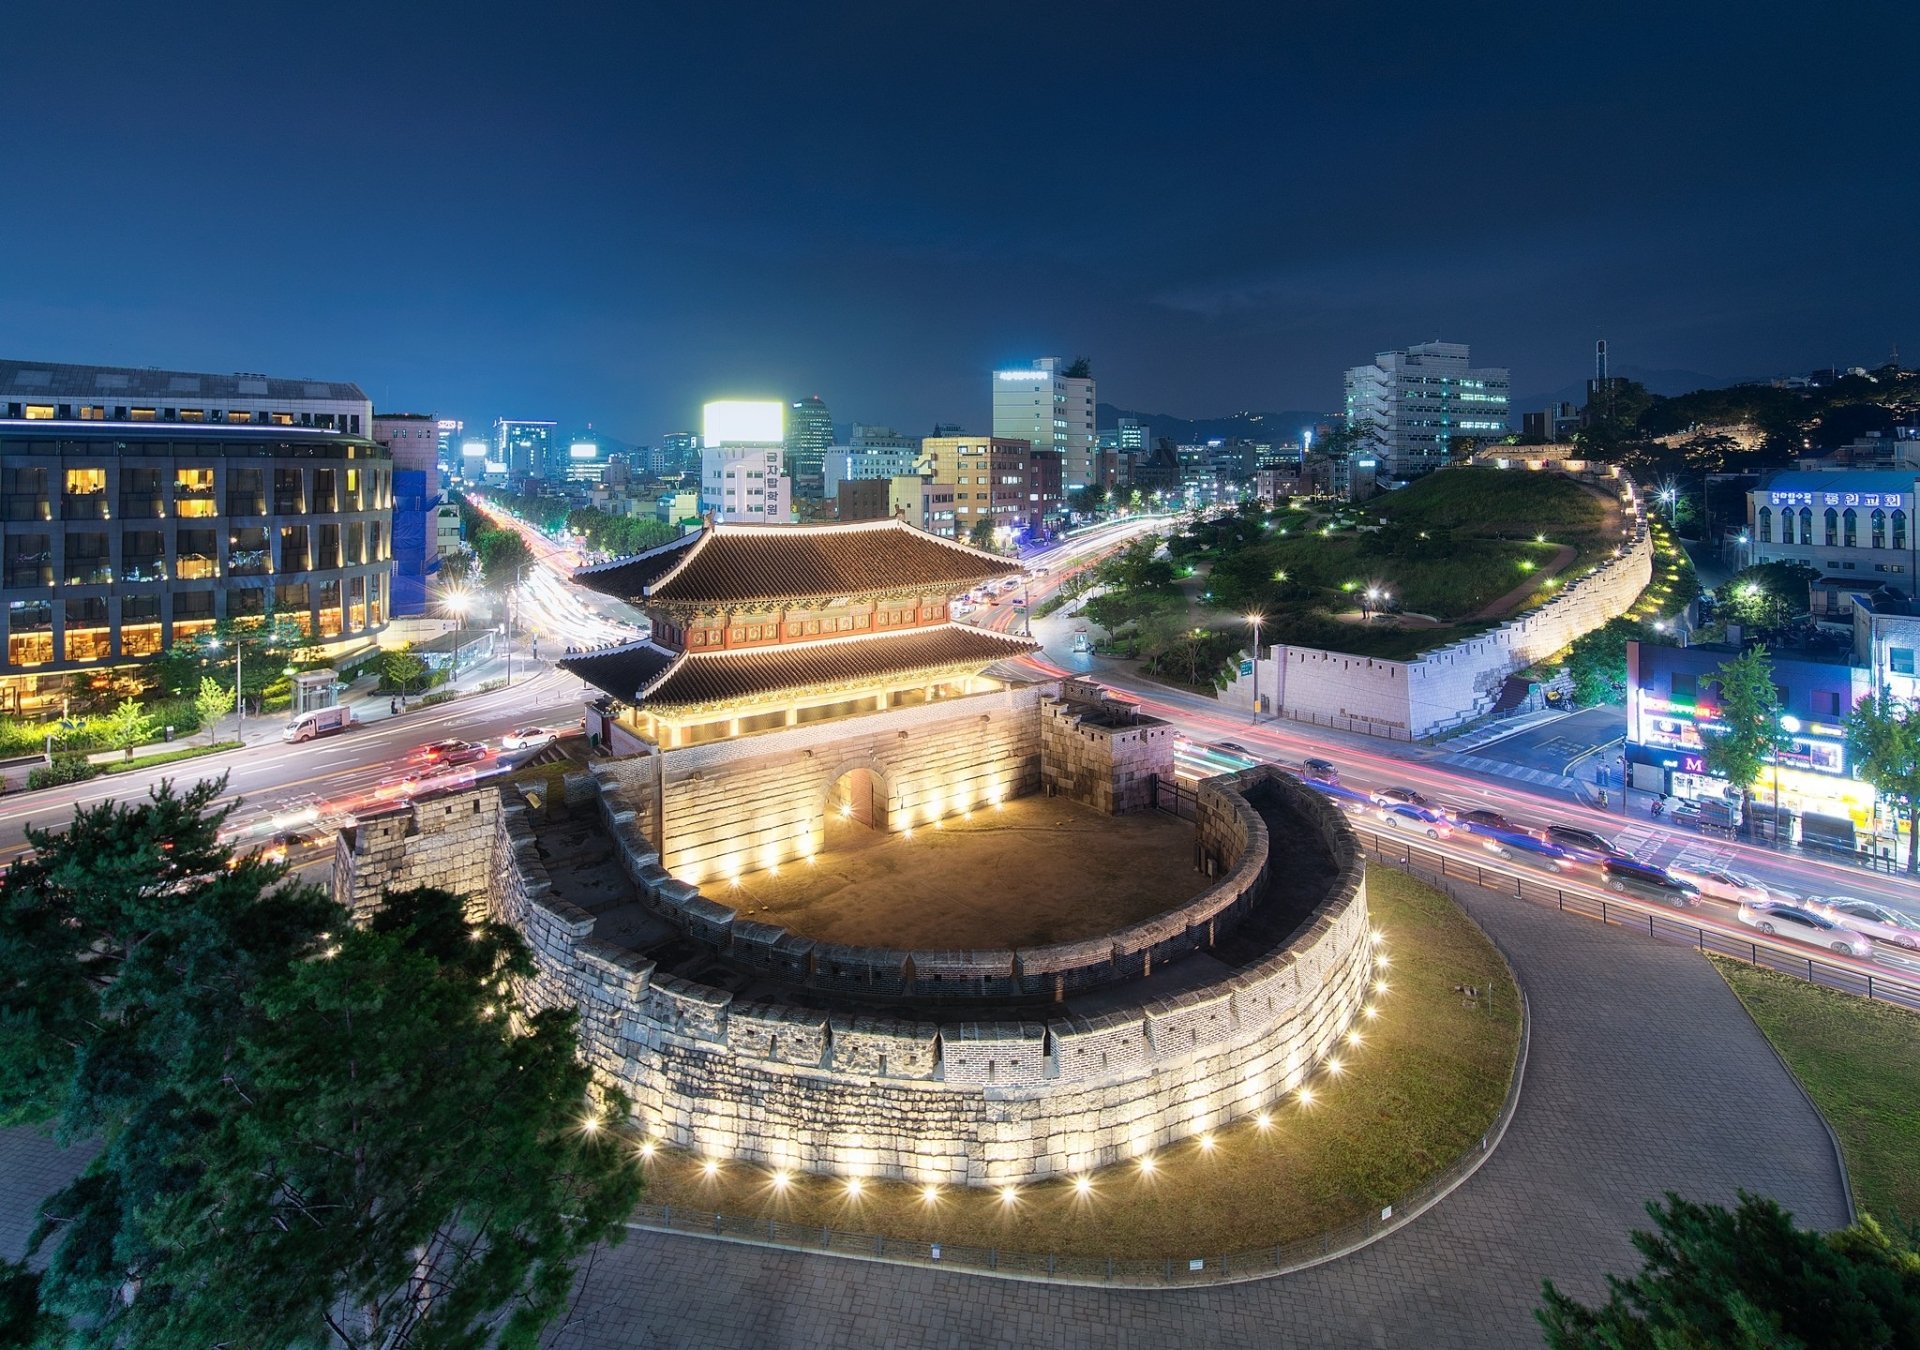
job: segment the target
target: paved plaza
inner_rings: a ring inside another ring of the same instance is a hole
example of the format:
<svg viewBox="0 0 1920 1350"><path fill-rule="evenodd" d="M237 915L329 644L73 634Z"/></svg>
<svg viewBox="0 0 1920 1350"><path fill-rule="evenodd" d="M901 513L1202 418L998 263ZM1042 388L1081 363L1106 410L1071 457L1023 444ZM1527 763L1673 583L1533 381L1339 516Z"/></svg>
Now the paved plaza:
<svg viewBox="0 0 1920 1350"><path fill-rule="evenodd" d="M1844 1187L1824 1126L1719 977L1698 954L1593 923L1473 892L1467 903L1512 959L1529 991L1534 1025L1525 1091L1504 1144L1475 1176L1431 1213L1360 1253L1293 1276L1195 1291L1106 1291L949 1274L645 1233L595 1257L571 1320L546 1338L555 1348L852 1346L977 1347L1413 1346L1418 1347L1538 1346L1531 1314L1543 1276L1588 1299L1602 1291L1601 1273L1637 1267L1626 1232L1644 1221L1643 1201L1671 1188L1697 1200L1730 1202L1741 1187L1776 1196L1807 1225L1835 1227L1848 1220ZM34 1135L0 1134L0 1251L21 1248L34 1199L64 1176L70 1164Z"/></svg>

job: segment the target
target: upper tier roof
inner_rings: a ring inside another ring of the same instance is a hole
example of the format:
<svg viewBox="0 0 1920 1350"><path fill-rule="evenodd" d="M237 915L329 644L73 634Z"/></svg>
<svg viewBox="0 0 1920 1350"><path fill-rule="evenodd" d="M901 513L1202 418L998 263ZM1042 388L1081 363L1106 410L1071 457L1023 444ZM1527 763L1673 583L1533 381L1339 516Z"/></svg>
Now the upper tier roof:
<svg viewBox="0 0 1920 1350"><path fill-rule="evenodd" d="M642 605L700 607L758 602L815 601L877 593L964 590L988 579L1019 574L1019 563L930 534L897 519L800 526L718 523L641 554L581 569L574 576L585 587Z"/></svg>
<svg viewBox="0 0 1920 1350"><path fill-rule="evenodd" d="M809 690L851 688L919 672L983 669L997 661L1022 656L1038 648L1034 641L954 623L882 636L855 636L727 651L680 653L644 641L570 654L558 662L562 668L623 701L662 713L748 701Z"/></svg>

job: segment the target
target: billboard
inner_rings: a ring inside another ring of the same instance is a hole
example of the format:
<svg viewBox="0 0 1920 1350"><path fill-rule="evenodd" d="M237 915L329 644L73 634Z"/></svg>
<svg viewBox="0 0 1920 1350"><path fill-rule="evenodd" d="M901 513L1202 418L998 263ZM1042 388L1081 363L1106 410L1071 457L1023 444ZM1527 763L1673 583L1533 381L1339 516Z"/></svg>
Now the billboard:
<svg viewBox="0 0 1920 1350"><path fill-rule="evenodd" d="M784 444L785 405L777 401L749 400L721 400L704 404L703 444L710 446L729 444Z"/></svg>

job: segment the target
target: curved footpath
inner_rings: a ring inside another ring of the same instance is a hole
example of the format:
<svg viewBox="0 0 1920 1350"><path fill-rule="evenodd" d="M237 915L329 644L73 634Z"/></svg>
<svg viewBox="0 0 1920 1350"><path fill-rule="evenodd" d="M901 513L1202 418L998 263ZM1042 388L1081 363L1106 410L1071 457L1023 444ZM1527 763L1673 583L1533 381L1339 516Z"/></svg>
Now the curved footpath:
<svg viewBox="0 0 1920 1350"><path fill-rule="evenodd" d="M1626 1233L1646 1223L1643 1202L1671 1188L1695 1200L1730 1202L1740 1187L1775 1196L1806 1225L1840 1227L1849 1217L1841 1175L1826 1128L1716 972L1695 952L1512 901L1465 892L1472 914L1505 949L1527 987L1533 1021L1526 1085L1504 1144L1456 1193L1412 1224L1354 1255L1290 1276L1200 1290L1112 1291L945 1273L643 1232L596 1256L569 1324L550 1332L544 1344L576 1350L610 1347L1014 1346L1157 1347L1289 1345L1475 1347L1540 1345L1532 1313L1543 1277L1588 1300L1601 1296L1604 1274L1638 1268ZM0 1133L0 1253L20 1251L36 1197L58 1183L73 1165L36 1135Z"/></svg>

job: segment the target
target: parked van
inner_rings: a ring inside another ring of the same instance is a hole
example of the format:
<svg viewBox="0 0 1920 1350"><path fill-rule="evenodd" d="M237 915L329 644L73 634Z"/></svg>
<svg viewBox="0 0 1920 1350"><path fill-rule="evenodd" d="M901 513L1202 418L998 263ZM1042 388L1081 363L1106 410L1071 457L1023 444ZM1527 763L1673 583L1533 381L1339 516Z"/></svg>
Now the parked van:
<svg viewBox="0 0 1920 1350"><path fill-rule="evenodd" d="M312 710L302 714L289 723L283 731L283 740L289 742L301 742L323 735L351 729L359 725L350 709L342 706Z"/></svg>

